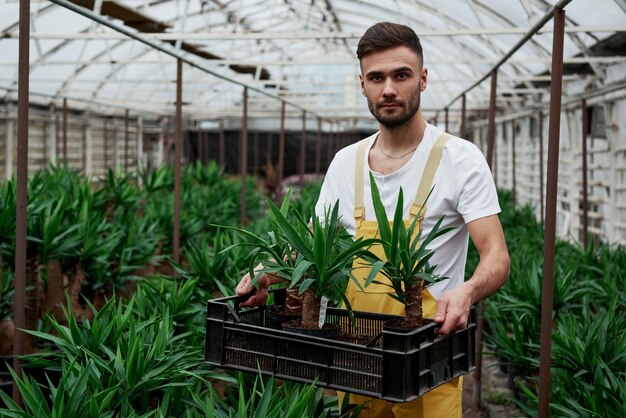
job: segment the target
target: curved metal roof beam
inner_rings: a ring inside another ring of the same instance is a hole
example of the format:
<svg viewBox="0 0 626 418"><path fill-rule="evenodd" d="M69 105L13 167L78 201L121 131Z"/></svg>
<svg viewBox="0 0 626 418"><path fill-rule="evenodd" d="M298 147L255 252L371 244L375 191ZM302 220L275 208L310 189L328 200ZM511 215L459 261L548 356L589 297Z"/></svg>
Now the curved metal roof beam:
<svg viewBox="0 0 626 418"><path fill-rule="evenodd" d="M588 52L588 48L580 38L579 34L575 33L566 33L565 35L570 37L570 38L579 49L580 53L583 57L589 57ZM598 64L590 62L588 64L591 68L600 82L604 85L604 72ZM578 23L570 17L565 12L565 19L566 23L569 22L578 27ZM549 3L544 0L538 0L540 4L549 5ZM586 34L593 37L599 43L599 38L589 33Z"/></svg>
<svg viewBox="0 0 626 418"><path fill-rule="evenodd" d="M365 3L363 4L369 7L358 8L359 11L351 11L350 14L374 20L381 20L376 18L380 16L380 14L367 14L360 11L368 8L372 8L384 13L388 13L389 10L380 6L365 2L361 0L356 0L357 3ZM470 67L466 66L460 68L458 70L466 73L469 72L468 75L476 77L480 75L478 72ZM453 20L446 16L443 18L450 22L451 26L459 28L465 29L468 28L461 23ZM463 48L473 51L474 54L479 57L484 58L484 56L481 52L476 50L472 45L466 44ZM428 24L423 22L413 16L411 20L420 25L431 28ZM441 40L435 39L437 40L431 41L436 45L443 45ZM485 43L485 41L477 37L472 37L480 42ZM424 6L428 11L433 12L432 8ZM491 44L487 42L487 48L493 48ZM423 5L417 4L421 7ZM426 53L430 53L427 50Z"/></svg>
<svg viewBox="0 0 626 418"><path fill-rule="evenodd" d="M481 2L480 0L476 0L475 4L483 9L487 13L491 15L495 20L501 21L503 25L511 27L514 26L514 22L497 12ZM546 49L539 43L532 38L528 42L529 47L537 52L540 57L542 53L547 56L551 56L551 52ZM522 71L519 67L523 67L523 65L509 63L515 75L521 75L530 73L530 71L526 69ZM523 82L524 86L527 88L533 88L534 86L529 82ZM547 10L553 7L551 4Z"/></svg>
<svg viewBox="0 0 626 418"><path fill-rule="evenodd" d="M81 72L89 68L90 62L79 65L71 76L70 75L57 91L56 94L61 95ZM127 42L132 42L132 40L123 39L115 43L115 44L104 49L101 53L94 55L92 61L96 60L111 53L111 52L119 47L126 45ZM116 76L116 71L122 71L129 63L120 64L117 69L117 70L109 72L108 76L100 83L98 84L97 88L100 89L108 82ZM56 52L64 46L68 45L72 41L70 40L63 43L46 54L46 57ZM153 50L148 47L138 55L134 55L135 59L139 58ZM201 11L200 12L188 14L192 17L203 14L205 12ZM159 4L165 3L172 0L159 1ZM214 27L221 27L223 24L214 24ZM173 17L170 21L175 21L177 17ZM90 29L88 28L80 32L86 32ZM204 25L201 29L208 29Z"/></svg>

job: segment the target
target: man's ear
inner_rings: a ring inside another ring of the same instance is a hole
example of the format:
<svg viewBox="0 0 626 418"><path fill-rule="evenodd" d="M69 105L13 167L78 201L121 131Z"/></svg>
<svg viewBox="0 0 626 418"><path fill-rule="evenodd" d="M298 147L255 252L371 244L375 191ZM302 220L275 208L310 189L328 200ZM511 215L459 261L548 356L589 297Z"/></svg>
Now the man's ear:
<svg viewBox="0 0 626 418"><path fill-rule="evenodd" d="M362 92L362 93L365 97L366 95L366 91L365 89L363 76L360 73L359 75L360 84Z"/></svg>
<svg viewBox="0 0 626 418"><path fill-rule="evenodd" d="M427 68L423 68L420 79L420 91L424 91L426 89L427 85L427 80L428 72Z"/></svg>

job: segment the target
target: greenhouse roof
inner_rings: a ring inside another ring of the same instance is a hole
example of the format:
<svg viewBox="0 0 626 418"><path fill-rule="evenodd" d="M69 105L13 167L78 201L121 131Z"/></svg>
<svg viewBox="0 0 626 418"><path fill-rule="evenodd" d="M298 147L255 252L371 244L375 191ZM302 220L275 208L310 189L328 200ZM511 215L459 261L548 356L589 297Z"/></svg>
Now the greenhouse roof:
<svg viewBox="0 0 626 418"><path fill-rule="evenodd" d="M243 86L249 86L249 116L279 116L282 98L292 116L306 111L309 116L333 120L371 118L358 83L359 67L355 52L358 39L369 26L381 20L409 24L421 36L426 66L429 70L429 85L422 99L425 117L433 117L483 77L554 7L554 2L542 0L442 0L438 1L406 0L195 0L179 1L157 0L55 0L31 2L30 89L33 101L58 105L65 96L73 107L90 109L121 108L164 114L173 113L176 95L177 55L184 58L183 77L184 114L195 119L237 118L242 115ZM626 62L626 0L574 0L566 6L565 79L590 79L596 88L605 82L607 66ZM552 43L552 21L544 27L498 68L498 104L503 107L528 105L548 96ZM12 101L17 97L18 34L18 0L0 0L0 95ZM487 80L467 93L467 109L484 110L488 107L490 86ZM101 24L70 9L68 5L101 19ZM450 109L460 109L459 100Z"/></svg>

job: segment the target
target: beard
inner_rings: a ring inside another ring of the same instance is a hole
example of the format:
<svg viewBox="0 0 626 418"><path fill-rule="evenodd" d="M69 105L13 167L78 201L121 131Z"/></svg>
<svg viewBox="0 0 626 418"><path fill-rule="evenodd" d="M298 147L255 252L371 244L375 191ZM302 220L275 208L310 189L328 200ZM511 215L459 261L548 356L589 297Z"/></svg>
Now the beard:
<svg viewBox="0 0 626 418"><path fill-rule="evenodd" d="M377 119L380 124L388 128L393 128L401 126L410 120L418 112L420 105L421 93L419 87L414 94L409 98L408 105L399 115L395 116L391 115L387 116L378 111L377 106L391 103L402 104L401 102L397 102L393 98L389 100L386 99L376 104L376 107L372 102L368 96L367 101L368 107L373 116Z"/></svg>

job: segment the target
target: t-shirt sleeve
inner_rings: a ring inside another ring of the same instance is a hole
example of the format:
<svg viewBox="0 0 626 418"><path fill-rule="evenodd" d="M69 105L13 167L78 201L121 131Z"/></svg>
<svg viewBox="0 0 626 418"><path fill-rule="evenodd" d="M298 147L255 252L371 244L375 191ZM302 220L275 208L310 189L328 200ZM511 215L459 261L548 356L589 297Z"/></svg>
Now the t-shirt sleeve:
<svg viewBox="0 0 626 418"><path fill-rule="evenodd" d="M498 200L496 188L491 172L484 156L476 146L470 143L464 144L464 152L459 154L454 162L454 171L456 173L456 186L458 198L457 210L462 216L466 224L472 221L480 218L497 214L501 211Z"/></svg>

